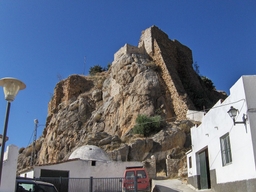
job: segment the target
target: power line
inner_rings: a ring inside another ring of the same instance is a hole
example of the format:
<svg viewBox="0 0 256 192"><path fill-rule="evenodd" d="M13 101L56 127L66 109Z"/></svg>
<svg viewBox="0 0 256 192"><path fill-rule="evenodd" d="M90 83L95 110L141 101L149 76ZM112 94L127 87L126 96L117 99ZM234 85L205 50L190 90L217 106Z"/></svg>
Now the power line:
<svg viewBox="0 0 256 192"><path fill-rule="evenodd" d="M84 55L84 64L83 75L85 75L85 71L86 63L86 57Z"/></svg>
<svg viewBox="0 0 256 192"><path fill-rule="evenodd" d="M219 105L221 106L217 106L210 108L209 108L199 111L194 111L190 113L186 114L188 115L192 115L195 114L200 113L211 110L222 107L230 105L243 101L245 101L245 99L241 99L241 100L236 101L225 104ZM165 121L169 121L176 120L178 116L173 116L175 117L167 118L160 120L161 122ZM149 124L153 122L147 122L138 124L136 125L140 125ZM34 131L33 131L30 139L28 144L28 146L30 142L33 134L35 134ZM73 123L69 123L64 126L68 126L72 124ZM44 125L37 125L40 126L46 126ZM157 122L156 120L155 122Z"/></svg>
<svg viewBox="0 0 256 192"><path fill-rule="evenodd" d="M36 118L34 121L35 126L34 131L33 147L32 150L31 165L32 167L34 165L35 153L36 153L35 150L35 146L37 137L37 133L38 121Z"/></svg>

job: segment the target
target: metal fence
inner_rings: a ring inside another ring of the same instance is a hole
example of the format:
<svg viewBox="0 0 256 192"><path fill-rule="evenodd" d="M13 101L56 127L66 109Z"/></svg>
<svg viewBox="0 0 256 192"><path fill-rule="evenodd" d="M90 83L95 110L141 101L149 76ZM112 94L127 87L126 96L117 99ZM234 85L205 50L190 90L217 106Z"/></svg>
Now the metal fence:
<svg viewBox="0 0 256 192"><path fill-rule="evenodd" d="M59 192L122 192L122 182L123 178L92 178L94 177L86 178L79 178L49 177L42 177L37 179L43 181L51 183L55 185Z"/></svg>

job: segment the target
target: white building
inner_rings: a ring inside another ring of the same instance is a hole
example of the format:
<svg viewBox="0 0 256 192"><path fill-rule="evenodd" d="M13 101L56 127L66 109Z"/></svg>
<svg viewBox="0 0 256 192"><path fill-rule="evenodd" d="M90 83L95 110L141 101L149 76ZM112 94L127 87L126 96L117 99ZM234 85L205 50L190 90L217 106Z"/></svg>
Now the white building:
<svg viewBox="0 0 256 192"><path fill-rule="evenodd" d="M16 179L17 162L18 156L18 147L14 145L9 145L11 146L7 146L7 149L5 153L4 152L4 157L1 182L0 188L0 192L13 192L15 191Z"/></svg>
<svg viewBox="0 0 256 192"><path fill-rule="evenodd" d="M229 96L223 101L218 102L204 116L200 125L192 128L191 129L192 150L187 153L188 177L188 182L195 187L199 189L205 189L210 188L217 192L221 192L225 191L232 192L241 191L256 192L256 75L252 76L243 76L231 87ZM238 109L238 113L234 120L234 123L228 112L232 107Z"/></svg>
<svg viewBox="0 0 256 192"><path fill-rule="evenodd" d="M68 160L58 163L49 164L43 165L37 165L32 168L23 171L18 174L22 177L34 178L47 177L59 177L80 178L88 178L92 177L99 178L122 177L127 166L142 166L142 162L129 162L115 161L111 161L108 156L103 150L96 146L92 145L86 145L76 149L70 156Z"/></svg>

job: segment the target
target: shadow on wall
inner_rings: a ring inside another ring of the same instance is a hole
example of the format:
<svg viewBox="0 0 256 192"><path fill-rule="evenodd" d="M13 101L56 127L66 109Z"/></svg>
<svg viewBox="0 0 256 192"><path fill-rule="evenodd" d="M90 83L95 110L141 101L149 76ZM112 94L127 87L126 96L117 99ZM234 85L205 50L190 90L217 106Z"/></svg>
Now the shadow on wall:
<svg viewBox="0 0 256 192"><path fill-rule="evenodd" d="M169 188L168 188L164 186L159 185L155 185L154 190L153 188L152 192L179 192L179 191Z"/></svg>

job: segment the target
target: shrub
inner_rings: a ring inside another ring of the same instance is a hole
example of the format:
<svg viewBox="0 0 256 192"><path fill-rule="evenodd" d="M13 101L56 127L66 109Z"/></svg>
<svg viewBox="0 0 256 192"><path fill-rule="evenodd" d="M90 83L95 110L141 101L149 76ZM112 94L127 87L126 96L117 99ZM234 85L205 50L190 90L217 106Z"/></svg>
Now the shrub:
<svg viewBox="0 0 256 192"><path fill-rule="evenodd" d="M94 122L100 122L100 120L102 116L102 115L103 114L99 113L97 114L96 114L94 118Z"/></svg>
<svg viewBox="0 0 256 192"><path fill-rule="evenodd" d="M157 115L152 117L149 117L145 115L141 115L139 114L136 120L136 124L133 129L133 134L140 134L144 136L150 136L150 135L159 131L160 131L161 125L161 116Z"/></svg>
<svg viewBox="0 0 256 192"><path fill-rule="evenodd" d="M97 72L98 73L105 71L106 70L99 65L94 65L96 66L90 67L89 74L93 76L94 74L95 76Z"/></svg>
<svg viewBox="0 0 256 192"><path fill-rule="evenodd" d="M210 90L215 90L215 87L213 83L210 79L205 76L201 76L201 78L206 88Z"/></svg>

